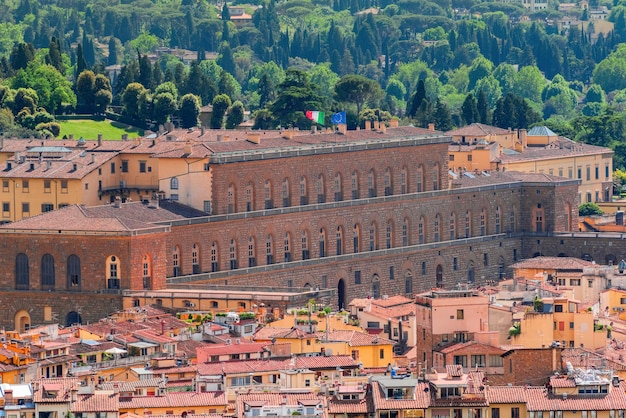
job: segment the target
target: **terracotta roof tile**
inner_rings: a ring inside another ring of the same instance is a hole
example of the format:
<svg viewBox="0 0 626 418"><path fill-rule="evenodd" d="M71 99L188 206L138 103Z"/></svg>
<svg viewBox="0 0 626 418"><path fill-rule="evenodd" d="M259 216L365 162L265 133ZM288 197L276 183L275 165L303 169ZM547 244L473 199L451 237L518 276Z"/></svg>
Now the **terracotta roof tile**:
<svg viewBox="0 0 626 418"><path fill-rule="evenodd" d="M527 396L526 392L527 388L523 386L488 386L486 390L486 397L489 403L498 403L502 404L519 403L525 403Z"/></svg>
<svg viewBox="0 0 626 418"><path fill-rule="evenodd" d="M501 135L510 134L511 131L494 126L478 123L472 123L472 124L453 130L445 132L447 135L456 136L479 137L490 135Z"/></svg>
<svg viewBox="0 0 626 418"><path fill-rule="evenodd" d="M511 269L545 269L564 270L573 271L571 270L581 271L586 267L594 266L593 262L588 261L572 257L553 257L542 256L531 258L512 264Z"/></svg>
<svg viewBox="0 0 626 418"><path fill-rule="evenodd" d="M626 387L623 381L619 388L612 387L608 394L578 395L569 395L565 397L561 395L555 395L548 392L546 388L529 388L527 392L527 407L528 411L547 411L554 410L571 411L594 410L598 411L607 410L615 410L626 409L626 394L624 391Z"/></svg>
<svg viewBox="0 0 626 418"><path fill-rule="evenodd" d="M409 409L425 409L429 407L430 403L430 393L428 389L428 384L423 382L417 384L414 389L415 393L414 399L388 399L378 382L374 381L372 384L372 391L375 410L385 410L400 409L404 410Z"/></svg>
<svg viewBox="0 0 626 418"><path fill-rule="evenodd" d="M224 406L228 404L224 392L172 392L162 396L149 396L122 398L119 402L120 409L158 408L175 407L210 406Z"/></svg>
<svg viewBox="0 0 626 418"><path fill-rule="evenodd" d="M77 395L77 399L70 403L72 412L79 413L102 412L119 412L119 407L118 400L119 398L117 394L96 394Z"/></svg>

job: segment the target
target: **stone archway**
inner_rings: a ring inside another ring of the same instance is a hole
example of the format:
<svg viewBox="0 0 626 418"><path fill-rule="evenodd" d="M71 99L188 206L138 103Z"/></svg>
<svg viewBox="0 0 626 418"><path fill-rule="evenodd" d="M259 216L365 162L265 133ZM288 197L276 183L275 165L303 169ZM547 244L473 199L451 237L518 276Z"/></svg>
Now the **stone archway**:
<svg viewBox="0 0 626 418"><path fill-rule="evenodd" d="M66 316L65 327L69 327L75 324L82 324L82 319L80 314L74 311L70 311Z"/></svg>
<svg viewBox="0 0 626 418"><path fill-rule="evenodd" d="M24 332L30 329L31 319L29 313L25 310L20 310L15 314L14 318L15 330L19 332Z"/></svg>

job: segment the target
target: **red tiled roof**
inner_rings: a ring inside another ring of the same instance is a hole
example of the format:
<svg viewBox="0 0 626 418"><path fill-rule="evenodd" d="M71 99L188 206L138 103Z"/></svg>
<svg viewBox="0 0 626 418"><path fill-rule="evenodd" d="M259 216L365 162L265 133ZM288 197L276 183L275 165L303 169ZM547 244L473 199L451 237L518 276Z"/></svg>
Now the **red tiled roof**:
<svg viewBox="0 0 626 418"><path fill-rule="evenodd" d="M511 131L494 126L478 123L472 123L472 124L453 130L445 132L447 135L454 136L479 137L491 135L503 135L512 133Z"/></svg>
<svg viewBox="0 0 626 418"><path fill-rule="evenodd" d="M247 353L256 353L263 352L268 343L262 343L242 341L243 342L232 344L214 344L202 346L197 348L197 352L207 356L236 354Z"/></svg>
<svg viewBox="0 0 626 418"><path fill-rule="evenodd" d="M528 411L548 411L552 410L571 411L594 410L598 411L607 410L615 410L626 409L626 386L623 381L619 388L611 387L608 394L580 395L569 395L565 397L561 395L555 395L548 392L546 388L538 388L534 387L527 390L527 398L526 403Z"/></svg>
<svg viewBox="0 0 626 418"><path fill-rule="evenodd" d="M390 344L392 345L396 342L376 335L373 335L362 332L351 330L339 330L337 331L330 332L328 337L329 341L340 341L347 342L351 346L367 346L379 344L379 345Z"/></svg>
<svg viewBox="0 0 626 418"><path fill-rule="evenodd" d="M542 256L531 258L512 264L511 269L541 269L578 271L582 271L583 268L593 266L593 262L588 261L572 257L555 257Z"/></svg>
<svg viewBox="0 0 626 418"><path fill-rule="evenodd" d="M119 407L118 400L119 398L117 394L90 394L86 395L78 395L76 400L70 403L72 412L79 413L102 412L119 412Z"/></svg>
<svg viewBox="0 0 626 418"><path fill-rule="evenodd" d="M239 394L236 401L238 416L243 418L246 404L253 407L266 406L276 406L285 405L295 407L302 405L310 406L321 405L323 407L326 403L323 395L310 392L302 393L285 393L271 392L269 393L257 393Z"/></svg>
<svg viewBox="0 0 626 418"><path fill-rule="evenodd" d="M120 409L156 408L198 406L224 406L228 404L224 392L172 392L162 396L150 396L123 398L119 402Z"/></svg>
<svg viewBox="0 0 626 418"><path fill-rule="evenodd" d="M404 410L409 409L413 410L416 409L425 409L429 407L430 403L430 393L428 390L428 383L418 383L415 388L415 395L414 399L388 399L386 395L382 390L378 382L373 381L372 384L372 391L375 410L387 410L400 409Z"/></svg>
<svg viewBox="0 0 626 418"><path fill-rule="evenodd" d="M488 386L486 389L486 398L489 403L511 404L512 403L526 403L526 392L527 388L522 386Z"/></svg>
<svg viewBox="0 0 626 418"><path fill-rule="evenodd" d="M32 383L34 389L33 394L33 401L36 403L61 403L69 401L71 389L78 387L78 378L47 378L45 379L35 379Z"/></svg>

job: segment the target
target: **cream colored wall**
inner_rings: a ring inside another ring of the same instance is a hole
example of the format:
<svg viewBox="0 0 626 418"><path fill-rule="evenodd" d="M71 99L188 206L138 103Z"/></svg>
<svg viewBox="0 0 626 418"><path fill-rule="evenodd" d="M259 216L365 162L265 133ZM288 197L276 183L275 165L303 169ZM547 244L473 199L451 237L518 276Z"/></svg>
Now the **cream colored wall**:
<svg viewBox="0 0 626 418"><path fill-rule="evenodd" d="M461 168L470 172L477 170L481 171L486 170L492 170L491 157L490 149L473 149L468 152L462 151L450 151L449 155L453 156L453 160L449 160L449 169L457 171ZM471 156L471 161L469 160L469 156Z"/></svg>
<svg viewBox="0 0 626 418"><path fill-rule="evenodd" d="M534 173L542 173L576 179L578 178L578 169L581 168L581 177L582 183L579 187L579 191L581 203L586 202L586 194L591 192L592 201L596 201L596 192L599 192L599 200L604 200L604 188L606 184L612 182L612 159L611 155L588 155L563 158L558 158L528 161L510 162L502 165L507 170ZM595 169L596 165L599 169L599 175L597 179L595 177ZM587 181L587 166L590 170L590 179ZM607 165L609 168L609 177L605 177Z"/></svg>
<svg viewBox="0 0 626 418"><path fill-rule="evenodd" d="M212 172L203 170L208 162L208 158L202 159L156 158L152 160L158 164L159 182L159 190L164 191L167 199L173 194L178 194L178 202L188 205L200 210L204 210L204 201L210 201L212 188ZM178 190L171 190L171 178L177 177L179 185Z"/></svg>

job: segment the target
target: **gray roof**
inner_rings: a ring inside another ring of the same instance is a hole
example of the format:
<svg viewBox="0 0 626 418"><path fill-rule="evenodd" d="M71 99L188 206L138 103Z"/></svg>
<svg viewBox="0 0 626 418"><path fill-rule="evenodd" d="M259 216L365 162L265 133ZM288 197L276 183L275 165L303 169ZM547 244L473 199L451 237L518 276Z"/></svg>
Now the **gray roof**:
<svg viewBox="0 0 626 418"><path fill-rule="evenodd" d="M544 126L536 126L532 128L527 132L527 136L557 136L557 134L552 131L548 128Z"/></svg>

